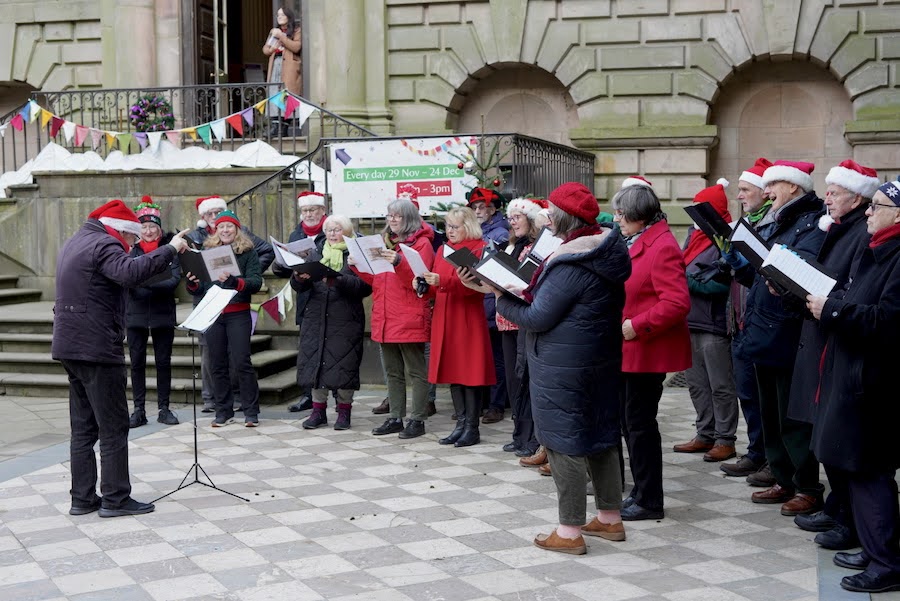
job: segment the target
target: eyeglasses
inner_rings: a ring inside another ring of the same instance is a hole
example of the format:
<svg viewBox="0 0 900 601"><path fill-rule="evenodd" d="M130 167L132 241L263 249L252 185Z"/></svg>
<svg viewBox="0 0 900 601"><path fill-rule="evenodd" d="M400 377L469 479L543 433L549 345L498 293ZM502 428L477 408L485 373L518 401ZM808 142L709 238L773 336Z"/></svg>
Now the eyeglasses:
<svg viewBox="0 0 900 601"><path fill-rule="evenodd" d="M215 218L223 212L224 212L224 209L214 209L209 211L208 211L203 215L206 217L211 217Z"/></svg>
<svg viewBox="0 0 900 601"><path fill-rule="evenodd" d="M891 204L887 204L875 202L874 201L870 203L873 211L877 210L877 207L882 207L896 209L900 209L900 206L895 205Z"/></svg>
<svg viewBox="0 0 900 601"><path fill-rule="evenodd" d="M526 216L522 214L516 214L509 216L508 219L511 222L517 222L527 218L526 217Z"/></svg>
<svg viewBox="0 0 900 601"><path fill-rule="evenodd" d="M343 233L343 228L339 227L335 228L331 228L327 230L326 229L326 233Z"/></svg>
<svg viewBox="0 0 900 601"><path fill-rule="evenodd" d="M387 217L388 220L400 220L402 219L402 215L398 214L388 214Z"/></svg>
<svg viewBox="0 0 900 601"><path fill-rule="evenodd" d="M460 225L457 225L449 224L450 223L446 224L446 229L455 231L460 229L464 226Z"/></svg>

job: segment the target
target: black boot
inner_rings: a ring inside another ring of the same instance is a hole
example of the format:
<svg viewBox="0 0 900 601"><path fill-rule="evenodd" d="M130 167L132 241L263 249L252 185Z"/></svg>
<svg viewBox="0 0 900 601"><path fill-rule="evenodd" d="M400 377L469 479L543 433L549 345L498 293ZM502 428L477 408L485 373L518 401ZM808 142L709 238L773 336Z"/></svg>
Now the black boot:
<svg viewBox="0 0 900 601"><path fill-rule="evenodd" d="M147 424L148 422L144 408L142 407L136 407L129 419L129 428L136 428Z"/></svg>
<svg viewBox="0 0 900 601"><path fill-rule="evenodd" d="M480 442L480 435L479 428L481 399L478 387L464 387L465 408L464 429L462 434L454 444L455 447L463 447L475 445Z"/></svg>
<svg viewBox="0 0 900 601"><path fill-rule="evenodd" d="M446 437L439 440L439 444L443 445L447 445L456 443L462 435L465 427L465 400L462 386L458 385L451 385L450 390L455 414L457 419L455 429Z"/></svg>

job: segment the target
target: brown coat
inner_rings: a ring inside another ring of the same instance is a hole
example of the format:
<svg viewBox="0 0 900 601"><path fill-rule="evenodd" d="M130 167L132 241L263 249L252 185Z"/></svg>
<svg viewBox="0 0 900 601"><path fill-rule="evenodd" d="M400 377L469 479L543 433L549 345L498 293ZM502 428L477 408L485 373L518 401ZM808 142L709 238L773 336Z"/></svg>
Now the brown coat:
<svg viewBox="0 0 900 601"><path fill-rule="evenodd" d="M302 83L301 32L299 27L296 27L292 38L283 40L282 82L288 91L298 96L302 95ZM263 53L269 57L266 82L270 82L271 78L274 60L276 54L273 48L266 44L263 48Z"/></svg>

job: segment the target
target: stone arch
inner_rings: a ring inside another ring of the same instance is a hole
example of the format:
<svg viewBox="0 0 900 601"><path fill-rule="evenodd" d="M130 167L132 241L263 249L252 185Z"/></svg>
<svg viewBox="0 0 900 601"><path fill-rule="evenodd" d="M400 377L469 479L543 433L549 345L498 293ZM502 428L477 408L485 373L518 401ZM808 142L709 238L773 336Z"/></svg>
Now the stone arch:
<svg viewBox="0 0 900 601"><path fill-rule="evenodd" d="M448 109L447 127L451 130L476 133L481 131L483 125L485 131L506 132L516 132L571 146L568 131L578 126L578 116L575 104L567 89L556 77L540 68L525 64L514 63L482 70L479 78L471 77L460 87L450 104L452 108Z"/></svg>

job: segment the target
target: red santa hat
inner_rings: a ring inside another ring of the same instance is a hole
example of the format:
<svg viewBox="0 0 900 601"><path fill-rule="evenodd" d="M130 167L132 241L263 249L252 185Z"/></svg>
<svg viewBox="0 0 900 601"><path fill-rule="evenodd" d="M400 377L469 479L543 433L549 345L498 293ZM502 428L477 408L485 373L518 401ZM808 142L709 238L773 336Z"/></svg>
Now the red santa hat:
<svg viewBox="0 0 900 601"><path fill-rule="evenodd" d="M580 183L574 182L568 182L561 185L550 193L548 201L564 212L579 218L588 223L594 223L599 213L599 206L596 199L587 187Z"/></svg>
<svg viewBox="0 0 900 601"><path fill-rule="evenodd" d="M308 206L319 206L324 208L326 206L324 194L318 192L308 191L304 191L299 194L297 198L298 209Z"/></svg>
<svg viewBox="0 0 900 601"><path fill-rule="evenodd" d="M515 213L520 213L526 216L529 221L533 222L541 210L548 207L547 201L543 199L519 197L512 200L507 206L506 213L508 217Z"/></svg>
<svg viewBox="0 0 900 601"><path fill-rule="evenodd" d="M774 182L783 181L797 185L805 192L813 190L814 186L811 174L814 170L815 166L811 163L800 161L775 161L772 166L766 169L763 175L763 188Z"/></svg>
<svg viewBox="0 0 900 601"><path fill-rule="evenodd" d="M212 210L218 209L225 210L227 209L227 204L225 200L218 196L210 196L196 199L195 204L197 211L201 218L197 223L198 228L206 228L209 224L201 217L206 213Z"/></svg>
<svg viewBox="0 0 900 601"><path fill-rule="evenodd" d="M772 166L772 162L762 156L756 160L753 166L743 172L739 178L739 181L744 181L758 188L762 189L765 187L763 181L763 175L768 168Z"/></svg>
<svg viewBox="0 0 900 601"><path fill-rule="evenodd" d="M141 233L141 225L135 213L120 199L114 199L99 207L89 214L89 218L98 220L103 224L117 231L130 233L139 236Z"/></svg>
<svg viewBox="0 0 900 601"><path fill-rule="evenodd" d="M643 177L638 175L634 175L628 177L624 179L621 185L621 189L623 189L632 186L640 186L648 188L653 189L653 186L651 182Z"/></svg>
<svg viewBox="0 0 900 601"><path fill-rule="evenodd" d="M835 184L863 197L871 199L881 183L877 176L877 170L862 166L852 160L847 159L831 169L826 177L826 184Z"/></svg>
<svg viewBox="0 0 900 601"><path fill-rule="evenodd" d="M728 199L724 189L729 185L728 179L720 178L715 185L702 190L695 195L693 202L697 204L706 202L710 204L722 218L729 222L731 221L731 216L728 210Z"/></svg>

